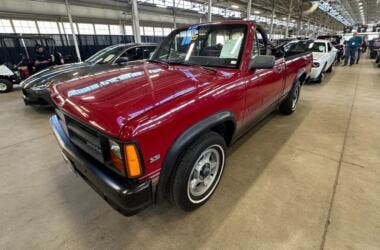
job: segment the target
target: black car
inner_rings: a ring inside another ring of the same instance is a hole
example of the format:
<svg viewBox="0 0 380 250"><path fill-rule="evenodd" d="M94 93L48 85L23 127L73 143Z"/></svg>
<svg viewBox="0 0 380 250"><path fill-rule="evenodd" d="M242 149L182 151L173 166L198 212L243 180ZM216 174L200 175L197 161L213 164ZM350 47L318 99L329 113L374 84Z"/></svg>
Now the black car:
<svg viewBox="0 0 380 250"><path fill-rule="evenodd" d="M149 58L150 54L156 49L157 44L119 44L104 48L83 62L50 67L35 74L21 82L22 91L22 95L25 105L35 105L54 106L46 87L56 83L66 81L74 78L83 77L87 75L128 65L138 64Z"/></svg>

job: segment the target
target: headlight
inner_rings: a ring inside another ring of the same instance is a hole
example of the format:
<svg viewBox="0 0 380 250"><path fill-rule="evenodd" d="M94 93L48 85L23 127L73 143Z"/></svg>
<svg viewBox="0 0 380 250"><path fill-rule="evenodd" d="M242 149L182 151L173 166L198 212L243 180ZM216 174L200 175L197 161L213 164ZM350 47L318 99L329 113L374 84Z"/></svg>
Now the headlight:
<svg viewBox="0 0 380 250"><path fill-rule="evenodd" d="M121 154L120 145L116 142L112 140L109 140L110 149L109 147L110 153L110 157L113 164L116 169L123 174L125 174L125 169L123 159Z"/></svg>
<svg viewBox="0 0 380 250"><path fill-rule="evenodd" d="M128 144L122 145L110 139L109 141L110 149L110 157L112 162L114 166L118 171L124 175L127 171L128 177L133 178L138 177L142 175L142 166L140 160L139 153L136 145L132 144Z"/></svg>
<svg viewBox="0 0 380 250"><path fill-rule="evenodd" d="M317 62L313 62L312 68L313 67L314 68L318 68L320 65L321 64Z"/></svg>

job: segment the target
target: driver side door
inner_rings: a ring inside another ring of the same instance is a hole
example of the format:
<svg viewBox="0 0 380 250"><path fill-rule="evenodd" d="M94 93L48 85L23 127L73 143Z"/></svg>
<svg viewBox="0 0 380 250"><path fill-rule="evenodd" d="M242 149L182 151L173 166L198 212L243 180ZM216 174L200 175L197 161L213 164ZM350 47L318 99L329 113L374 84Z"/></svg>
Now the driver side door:
<svg viewBox="0 0 380 250"><path fill-rule="evenodd" d="M246 98L245 123L249 124L253 122L264 112L270 107L277 102L284 88L285 62L284 58L276 58L274 69L250 69L247 75ZM262 38L263 36L258 32L256 32L251 56L251 60L254 60L256 56L269 54L268 52Z"/></svg>

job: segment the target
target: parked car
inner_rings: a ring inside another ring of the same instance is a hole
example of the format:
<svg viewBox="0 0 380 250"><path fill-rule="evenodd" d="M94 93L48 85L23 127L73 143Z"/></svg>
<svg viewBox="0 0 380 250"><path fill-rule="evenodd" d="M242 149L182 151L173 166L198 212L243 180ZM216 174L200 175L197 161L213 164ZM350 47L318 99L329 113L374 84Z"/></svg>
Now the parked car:
<svg viewBox="0 0 380 250"><path fill-rule="evenodd" d="M336 35L327 35L323 36L318 36L317 39L322 40L326 40L330 41L333 46L337 49L337 54L336 59L337 63L341 63L339 62L345 58L343 58L344 54L344 46L342 40L342 36Z"/></svg>
<svg viewBox="0 0 380 250"><path fill-rule="evenodd" d="M125 215L133 215L153 202L159 197L167 198L185 211L190 211L206 203L215 190L221 178L225 165L227 148L267 114L278 108L284 114L294 113L298 102L301 86L311 73L312 57L310 53L287 60L283 57L276 57L270 54L282 54L268 49L269 43L265 31L252 21L237 20L194 25L175 30L166 37L149 61L137 66L122 68L116 71L108 71L56 85L48 89L58 109L50 122L64 157L73 170L81 176L112 206Z"/></svg>
<svg viewBox="0 0 380 250"><path fill-rule="evenodd" d="M331 72L333 68L333 65L337 55L337 49L332 45L330 41L326 40L316 40L309 44L309 51L311 51L313 55L313 65L311 75L311 81L322 82L325 72Z"/></svg>
<svg viewBox="0 0 380 250"><path fill-rule="evenodd" d="M104 48L83 62L51 67L31 76L21 83L22 91L22 95L25 105L37 105L54 106L46 87L55 84L72 79L80 79L93 74L98 74L105 71L118 69L127 65L138 64L149 58L150 54L154 51L157 46L156 44L119 44Z"/></svg>

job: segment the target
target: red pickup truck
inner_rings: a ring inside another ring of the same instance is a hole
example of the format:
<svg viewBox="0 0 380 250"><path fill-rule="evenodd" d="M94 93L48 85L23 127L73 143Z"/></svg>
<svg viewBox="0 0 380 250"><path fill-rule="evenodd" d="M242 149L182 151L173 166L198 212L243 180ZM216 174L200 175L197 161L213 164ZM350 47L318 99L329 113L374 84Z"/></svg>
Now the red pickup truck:
<svg viewBox="0 0 380 250"><path fill-rule="evenodd" d="M226 150L234 141L267 114L278 108L283 114L291 114L296 108L301 86L309 77L312 65L312 55L307 52L293 55L287 58L281 52L272 48L263 29L251 21L229 21L213 23L198 24L175 30L160 45L148 61L142 65L106 70L53 85L50 89L51 96L57 107L56 114L50 120L51 126L66 160L74 171L86 181L112 206L125 215L133 215L159 198L167 198L183 210L190 211L204 204L210 197L219 183L225 164Z"/></svg>

